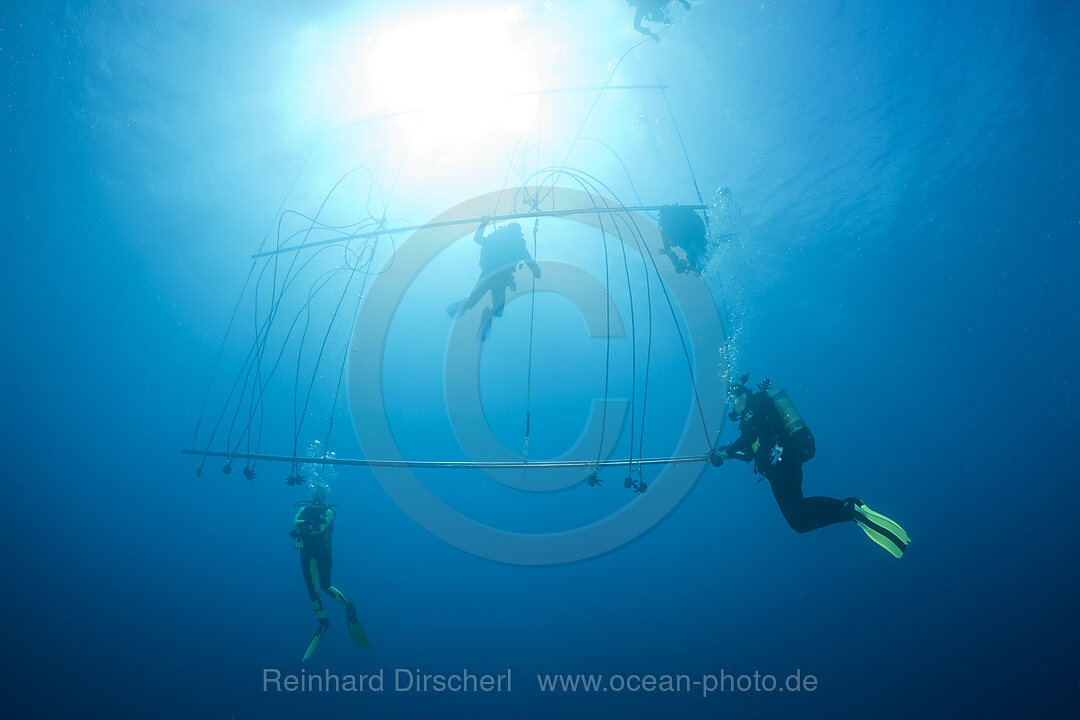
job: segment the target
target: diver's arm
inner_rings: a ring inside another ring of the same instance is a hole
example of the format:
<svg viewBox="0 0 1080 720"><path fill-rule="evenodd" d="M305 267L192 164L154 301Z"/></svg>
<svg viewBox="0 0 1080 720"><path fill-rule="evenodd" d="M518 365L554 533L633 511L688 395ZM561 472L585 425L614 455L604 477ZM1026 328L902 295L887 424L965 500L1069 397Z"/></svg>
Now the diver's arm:
<svg viewBox="0 0 1080 720"><path fill-rule="evenodd" d="M295 529L292 531L298 535L312 536L324 532L334 520L334 511L328 507L321 519L321 522L316 522L304 516L305 510L310 509L306 507L299 510L294 520Z"/></svg>
<svg viewBox="0 0 1080 720"><path fill-rule="evenodd" d="M738 439L737 439L725 448L722 448L724 457L728 459L736 459L745 462L750 462L755 458L752 449L753 442L757 434L752 427L746 427Z"/></svg>
<svg viewBox="0 0 1080 720"><path fill-rule="evenodd" d="M535 278L540 278L541 274L541 270L538 264L534 260L526 248L524 252L523 262L530 268Z"/></svg>
<svg viewBox="0 0 1080 720"><path fill-rule="evenodd" d="M319 520L305 519L299 527L300 533L307 536L313 536L324 532L332 523L335 517L333 509L327 508Z"/></svg>
<svg viewBox="0 0 1080 720"><path fill-rule="evenodd" d="M289 536L294 539L300 540L302 530L304 522L302 516L304 508L301 508L294 518L294 528L290 531ZM299 541L297 547L300 547Z"/></svg>
<svg viewBox="0 0 1080 720"><path fill-rule="evenodd" d="M473 240L478 244L483 245L484 243L484 231L489 221L488 216L484 216L481 220L480 224L475 232Z"/></svg>
<svg viewBox="0 0 1080 720"><path fill-rule="evenodd" d="M317 534L325 531L333 522L335 515L334 510L328 507L323 516L323 523L313 532Z"/></svg>
<svg viewBox="0 0 1080 720"><path fill-rule="evenodd" d="M749 449L737 451L733 451L729 449L725 451L725 457L729 459L734 459L749 463L754 460L754 453Z"/></svg>
<svg viewBox="0 0 1080 720"><path fill-rule="evenodd" d="M753 454L748 451L732 451L729 446L722 446L713 450L708 458L712 465L718 467L722 465L725 460L732 459L748 462L753 461Z"/></svg>
<svg viewBox="0 0 1080 720"><path fill-rule="evenodd" d="M711 464L716 467L721 466L726 459L734 459L746 462L750 462L755 458L752 449L753 441L750 439L754 434L747 429L737 440L730 444L725 446L719 446L712 450L708 457Z"/></svg>

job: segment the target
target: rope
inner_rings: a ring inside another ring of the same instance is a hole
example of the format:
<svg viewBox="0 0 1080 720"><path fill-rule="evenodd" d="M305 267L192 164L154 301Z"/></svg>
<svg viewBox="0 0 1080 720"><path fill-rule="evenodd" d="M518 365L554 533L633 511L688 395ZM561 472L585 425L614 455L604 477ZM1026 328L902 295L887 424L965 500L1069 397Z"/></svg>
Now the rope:
<svg viewBox="0 0 1080 720"><path fill-rule="evenodd" d="M383 220L390 204L395 191L402 171L409 154L423 116L423 111L417 117L416 122L396 173L390 190L383 204Z"/></svg>
<svg viewBox="0 0 1080 720"><path fill-rule="evenodd" d="M567 163L572 152L588 120L598 104L604 93L608 88L612 81L616 72L621 64L630 53L638 47L645 43L649 38L644 38L630 47L619 59L613 67L607 79L604 84L597 93L588 111L587 111L563 160L563 166ZM552 190L548 194L554 191L554 183L558 180L558 175L552 181Z"/></svg>
<svg viewBox="0 0 1080 720"><path fill-rule="evenodd" d="M642 261L646 293L646 304L648 311L647 339L642 407L638 445L639 456L643 456L643 451L648 392L651 363L651 353L653 337L653 308L651 290L651 283L648 265L642 248L642 243L636 232L630 232ZM630 226L625 217L616 216L616 219L626 225L629 230ZM631 438L633 435L633 427L631 427Z"/></svg>
<svg viewBox="0 0 1080 720"><path fill-rule="evenodd" d="M212 442L231 403L232 397L240 383L241 379L244 379L244 387L237 403L241 403L246 392L247 380L251 372L252 364L257 362L261 365L261 356L269 340L269 329L273 320L275 319L284 294L303 270L329 247L323 247L302 264L294 277L289 278L287 273L280 292L261 328L257 328L255 340L252 345L222 409L212 434L208 441L207 450ZM288 338L291 334L300 315L310 304L313 294L309 289L308 303L299 311L290 328L278 357L278 363ZM239 406L230 426L227 443L231 445L231 436L239 411ZM338 271L334 270L323 275L312 284L312 289L323 277ZM245 434L249 429L253 418L249 416L248 423L245 429ZM260 279L256 284L256 308L257 306L257 290L261 280L261 273ZM261 395L257 406L262 407L262 397ZM266 377L268 382L274 371ZM263 273L267 267L264 265ZM245 368L247 373L245 376Z"/></svg>
<svg viewBox="0 0 1080 720"><path fill-rule="evenodd" d="M269 333L285 295L286 290L291 283L289 279L296 264L296 256L291 260L283 278L281 292L277 291L277 253L275 253L273 265L274 269L272 277L272 303L266 319L260 329L259 325L257 303L255 308L256 336L254 345L255 357L254 361L259 369L256 373L256 377L260 377L262 356L269 341ZM361 169L369 174L369 182L374 179L369 169L359 166L345 173L334 185L324 198L318 210L306 229L295 234L304 234L299 247L305 246L311 233L318 224L318 218L337 189L349 176ZM239 413L239 406L230 425L227 441L230 445L232 434ZM250 365L244 379L244 385L238 403L242 402L247 390L247 380L250 376L251 370ZM284 219L283 213L278 222L277 244L280 251L280 240L281 224ZM262 385L259 400L260 406L266 388ZM266 268L265 264L256 286L256 292ZM297 274L309 263L310 259L303 264ZM250 429L250 418L245 433Z"/></svg>
<svg viewBox="0 0 1080 720"><path fill-rule="evenodd" d="M606 321L605 344L605 366L604 399L601 429L596 466L599 466L603 451L603 446L606 427L606 418L609 399L610 374L611 336L611 314L610 307L611 303L606 301L610 294L610 269L608 255L607 235L604 229L602 215L598 212L598 218L603 241L603 247L605 271L605 309Z"/></svg>
<svg viewBox="0 0 1080 720"><path fill-rule="evenodd" d="M248 423L240 440L249 435L250 427L254 413L254 407L262 407L262 402L265 391L265 384L260 384L262 357L269 340L269 333L272 326L272 320L276 317L277 311L284 296L285 284L295 264L295 258L290 264L283 281L283 285L280 295L277 291L277 278L278 264L275 252L274 269L272 277L272 293L273 301L265 323L260 327L258 319L258 289L267 268L265 264L256 283L256 298L254 311L255 327L255 332L254 348L255 356L254 360L256 369L255 378L255 383L258 388L258 401L254 401L255 393L255 385L252 389L252 397L248 404L251 409ZM304 239L301 244L305 244L311 233L319 223L318 218L327 203L340 184L355 171L362 170L368 172L369 180L372 176L370 170L360 166L349 171L342 176L326 195L318 211L304 232ZM242 367L241 372L244 376L244 385L238 400L238 405L229 429L227 437L227 444L231 444L231 440L236 421L239 416L240 406L247 391L247 385L251 372L251 367L249 366L245 375ZM281 239L280 235L282 223L286 214L281 212L281 208L292 190L292 186L279 205L278 218L277 246L280 250ZM294 179L293 184L296 182L314 151L314 147L318 144L318 139L309 153L308 158ZM258 255L262 253L263 244L260 244ZM228 406L228 399L222 414L223 415Z"/></svg>
<svg viewBox="0 0 1080 720"><path fill-rule="evenodd" d="M252 264L240 294L235 305L220 345L217 354L201 405L194 430L191 445L193 449L196 444L200 427L217 372L222 358L224 350L242 301L254 272L257 262L252 262Z"/></svg>
<svg viewBox="0 0 1080 720"><path fill-rule="evenodd" d="M665 90L661 88L661 93L668 111L685 159L689 170L697 198L700 204L704 204L701 192L698 185L691 161L673 112ZM707 222L707 212L706 214L706 224Z"/></svg>
<svg viewBox="0 0 1080 720"><path fill-rule="evenodd" d="M325 451L329 453L331 436L345 367L347 362L349 349L347 340L340 367L335 390L331 410L329 423L325 439ZM353 317L354 325L366 288L367 280L370 275L367 271L373 262L377 249L377 239L371 247L371 253L365 265L364 276ZM363 258L363 247L358 257Z"/></svg>
<svg viewBox="0 0 1080 720"><path fill-rule="evenodd" d="M314 298L341 269L336 269L325 272L309 289L308 301L298 310L291 323L269 374L264 384L268 384L278 368L287 348L287 343L292 334L301 315L305 314ZM254 414L248 420L245 430L245 434L249 433L254 420ZM265 403L260 400L259 407L260 416L264 413ZM244 439L243 434L234 449L234 453L238 448L240 442ZM262 428L260 424L260 438L256 445L261 447L261 434Z"/></svg>
<svg viewBox="0 0 1080 720"><path fill-rule="evenodd" d="M291 323L283 341L274 364L263 385L268 384L275 373L287 348L288 341L292 334L301 315L305 314L314 298L327 285L334 275L340 272L340 267L324 272L310 287L307 301L297 312ZM248 422L245 428L245 434L249 433L254 417L253 415L248 418ZM243 434L234 449L239 448L239 443L245 439ZM259 407L261 412L265 405L260 399Z"/></svg>
<svg viewBox="0 0 1080 720"><path fill-rule="evenodd" d="M305 398L303 409L298 420L295 414L295 384L294 387L294 434L293 451L295 455L319 367L335 322L352 282L363 263L363 248L360 249L357 265L351 267L351 272L332 315L318 352ZM408 142L397 169L389 192L384 200L382 217L379 223L379 230L385 229L386 214L395 192L402 172L424 114L420 113L417 117ZM348 354L347 342L336 385L332 409L326 437L326 446L328 450L341 382ZM363 268L364 277L360 297L362 298L368 276L367 270L372 262L377 248L378 236L376 234L371 254ZM297 360L297 374L299 377L299 365L303 342L302 341ZM361 301L358 298L357 313Z"/></svg>
<svg viewBox="0 0 1080 720"><path fill-rule="evenodd" d="M529 444L531 431L531 376L533 357L533 352L535 317L536 280L535 273L532 278L528 355L527 372L527 390L524 447L523 451L524 461L528 461ZM534 222L533 235L534 244L533 251L533 263L537 262L537 249L538 245L537 238L538 234L539 218L535 218Z"/></svg>
<svg viewBox="0 0 1080 720"><path fill-rule="evenodd" d="M616 219L615 228L620 240L619 246L621 250L628 292L631 326L631 354L632 358L631 369L631 417L629 457L633 459L634 439L634 426L636 415L637 347L636 320L633 289L630 277L629 264L626 252L626 243ZM632 465L629 470L632 472Z"/></svg>
<svg viewBox="0 0 1080 720"><path fill-rule="evenodd" d="M642 260L644 275L646 283L646 293L648 313L648 325L646 357L643 394L640 433L638 446L639 454L643 454L646 415L651 362L651 354L653 339L653 310L651 290L651 282L645 255L641 250L642 243L636 234L633 235L637 249Z"/></svg>
<svg viewBox="0 0 1080 720"><path fill-rule="evenodd" d="M627 215L627 222L632 224L636 235L641 238L642 244L658 280L678 335L686 363L695 401L705 438L706 445L711 447L711 440L707 427L693 369L693 364L689 354L688 347L671 298L650 248L632 215ZM602 181L584 172L563 167L547 169L549 173L555 175L568 175L589 191L591 199L593 193L600 194L597 186L619 205L606 207L607 212L616 218L616 213L624 214L628 208L622 204L617 195ZM606 235L605 237L605 262L606 260ZM601 219L601 230L603 233L603 224ZM589 182L585 182L582 178L587 178ZM593 199L594 207L598 209Z"/></svg>
<svg viewBox="0 0 1080 720"><path fill-rule="evenodd" d="M270 263L265 263L256 282L254 315L255 319L255 339L224 406L215 429L215 434L242 376L244 383L227 437L227 445L232 445L232 436L240 410L239 406L247 392L247 387L253 364L255 368L256 385L252 390L252 400L246 426L234 449L238 448L245 437L249 438L255 415L254 409L259 408L260 418L264 417L265 406L263 401L268 380L260 383L262 358L269 343L269 334L288 289L304 270L323 250L319 250L316 254L304 262L296 270L296 257L291 261L283 276L280 291L278 287L278 264L275 252L271 285L273 299L266 317L260 326L258 318L258 290ZM359 171L367 172L369 184L366 206L370 217L370 203L375 177L367 167L358 166L343 174L326 195L313 218L294 211L281 212L278 220L277 249L281 248L281 227L286 215L295 215L308 221L307 227L292 234L289 240L303 234L299 247L306 245L311 234L316 228L339 231L343 228L358 229L371 220L367 219L341 226L331 226L321 222L318 218L337 189L352 174ZM328 250L327 243L347 243L351 236L346 234L341 237L308 245L319 245ZM304 308L309 308L312 295L309 291L308 303ZM256 389L259 397L255 401ZM260 425L260 445L262 425ZM295 318L290 333L295 325ZM304 338L307 329L305 325Z"/></svg>
<svg viewBox="0 0 1080 720"><path fill-rule="evenodd" d="M238 297L220 345L200 408L193 434L191 445L194 448L212 389L228 339L230 335L241 304L255 270L257 263L253 262ZM323 135L320 134L312 145L292 180L273 217L280 217L285 203L310 160ZM257 252L261 253L275 223L273 219L259 244ZM205 463L205 457L199 467L200 473Z"/></svg>
<svg viewBox="0 0 1080 720"><path fill-rule="evenodd" d="M346 282L345 287L332 315L318 352L305 398L303 409L298 420L295 424L295 430L293 448L294 456L299 441L299 437L306 415L317 374L318 368L321 362L332 329L348 291L348 289L356 274L357 268L353 267ZM298 354L298 366L299 364L299 352Z"/></svg>
<svg viewBox="0 0 1080 720"><path fill-rule="evenodd" d="M661 92L675 131L685 158L699 204L705 205L692 165L691 161L674 114L665 90L662 86ZM722 284L718 282L717 286L723 313L722 327L724 334L728 335L727 320L731 317L723 290ZM708 207L702 212L707 234L710 229Z"/></svg>

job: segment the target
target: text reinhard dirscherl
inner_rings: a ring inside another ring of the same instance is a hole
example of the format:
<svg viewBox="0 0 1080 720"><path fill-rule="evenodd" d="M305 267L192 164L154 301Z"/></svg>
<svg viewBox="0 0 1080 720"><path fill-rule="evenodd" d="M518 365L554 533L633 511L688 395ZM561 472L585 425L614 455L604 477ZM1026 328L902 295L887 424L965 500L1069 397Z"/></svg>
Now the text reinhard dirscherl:
<svg viewBox="0 0 1080 720"><path fill-rule="evenodd" d="M511 668L500 674L477 674L465 669L457 673L424 673L418 669L395 668L390 675L382 668L368 675L334 674L328 669L321 673L308 673L303 670L298 674L283 674L278 668L263 668L263 692L383 692L388 689L397 692L467 692L496 693L511 692ZM391 684L387 684L388 675L391 679Z"/></svg>

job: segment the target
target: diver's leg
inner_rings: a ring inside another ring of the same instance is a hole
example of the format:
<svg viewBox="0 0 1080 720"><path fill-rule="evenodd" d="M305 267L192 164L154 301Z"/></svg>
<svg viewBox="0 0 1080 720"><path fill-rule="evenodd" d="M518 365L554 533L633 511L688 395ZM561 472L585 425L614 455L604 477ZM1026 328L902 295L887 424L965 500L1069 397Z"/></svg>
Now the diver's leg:
<svg viewBox="0 0 1080 720"><path fill-rule="evenodd" d="M312 605L317 618L321 626L328 623L319 592L318 593L317 582L319 576L318 561L316 557L312 554L301 552L301 562L303 575Z"/></svg>
<svg viewBox="0 0 1080 720"><path fill-rule="evenodd" d="M347 609L350 604L345 595L338 589L334 586L330 585L324 590L337 602L343 607Z"/></svg>
<svg viewBox="0 0 1080 720"><path fill-rule="evenodd" d="M307 587L314 611L318 620L318 626L310 641L302 658L302 662L308 660L316 650L322 636L329 627L329 622L325 614L317 586L319 572L318 567L318 562L315 556L301 550L301 561L303 576Z"/></svg>
<svg viewBox="0 0 1080 720"><path fill-rule="evenodd" d="M493 307L484 307L481 319L476 335L477 341L482 342L486 341L491 331L491 324L497 298L500 294L505 295L505 289L499 282L499 274L497 273L488 277L484 282L481 294L490 292L492 299Z"/></svg>
<svg viewBox="0 0 1080 720"><path fill-rule="evenodd" d="M789 526L798 533L804 533L829 525L854 519L853 513L842 500L818 496L806 498L802 494L802 470L800 465L776 471L768 477L776 501Z"/></svg>
<svg viewBox="0 0 1080 720"><path fill-rule="evenodd" d="M483 297L488 290L487 284L488 280L485 276L481 276L470 292L468 296L459 301L450 304L447 308L447 314L453 318L459 318L474 307Z"/></svg>
<svg viewBox="0 0 1080 720"><path fill-rule="evenodd" d="M496 317L501 317L505 307L507 284L500 283L491 287L492 307L492 314ZM510 278L512 282L512 274Z"/></svg>
<svg viewBox="0 0 1080 720"><path fill-rule="evenodd" d="M331 583L332 555L328 550L319 557L319 574L322 590L342 606L346 613L347 628L356 645L362 648L370 648L371 644L362 625L358 619L355 605L348 600L344 594Z"/></svg>
<svg viewBox="0 0 1080 720"><path fill-rule="evenodd" d="M319 576L321 589L344 608L348 608L349 602L342 592L332 585L331 575L332 565L332 555L328 552L319 555Z"/></svg>
<svg viewBox="0 0 1080 720"><path fill-rule="evenodd" d="M464 309L469 310L476 306L484 296L491 288L493 276L483 275L479 279L468 297L464 303Z"/></svg>

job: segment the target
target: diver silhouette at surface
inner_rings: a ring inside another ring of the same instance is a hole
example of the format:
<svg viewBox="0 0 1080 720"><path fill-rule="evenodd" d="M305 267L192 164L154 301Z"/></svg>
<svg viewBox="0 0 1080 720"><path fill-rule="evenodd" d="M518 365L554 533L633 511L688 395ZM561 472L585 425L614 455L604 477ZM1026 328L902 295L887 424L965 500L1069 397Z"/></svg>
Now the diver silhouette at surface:
<svg viewBox="0 0 1080 720"><path fill-rule="evenodd" d="M668 25L672 22L668 15L667 7L673 0L629 0L629 4L636 9L633 28L642 34L659 42L659 36L644 26L643 21ZM676 0L688 10L692 7L687 0Z"/></svg>
<svg viewBox="0 0 1080 720"><path fill-rule="evenodd" d="M528 265L535 278L539 278L542 272L528 251L520 224L513 222L485 236L484 231L489 221L486 215L474 234L474 241L481 246L480 261L481 275L469 295L464 299L450 305L446 310L451 317L459 317L477 305L486 293L490 293L492 305L484 308L480 326L477 332L477 340L482 343L489 336L493 317L501 317L504 310L507 290L516 290L515 272L522 263Z"/></svg>

